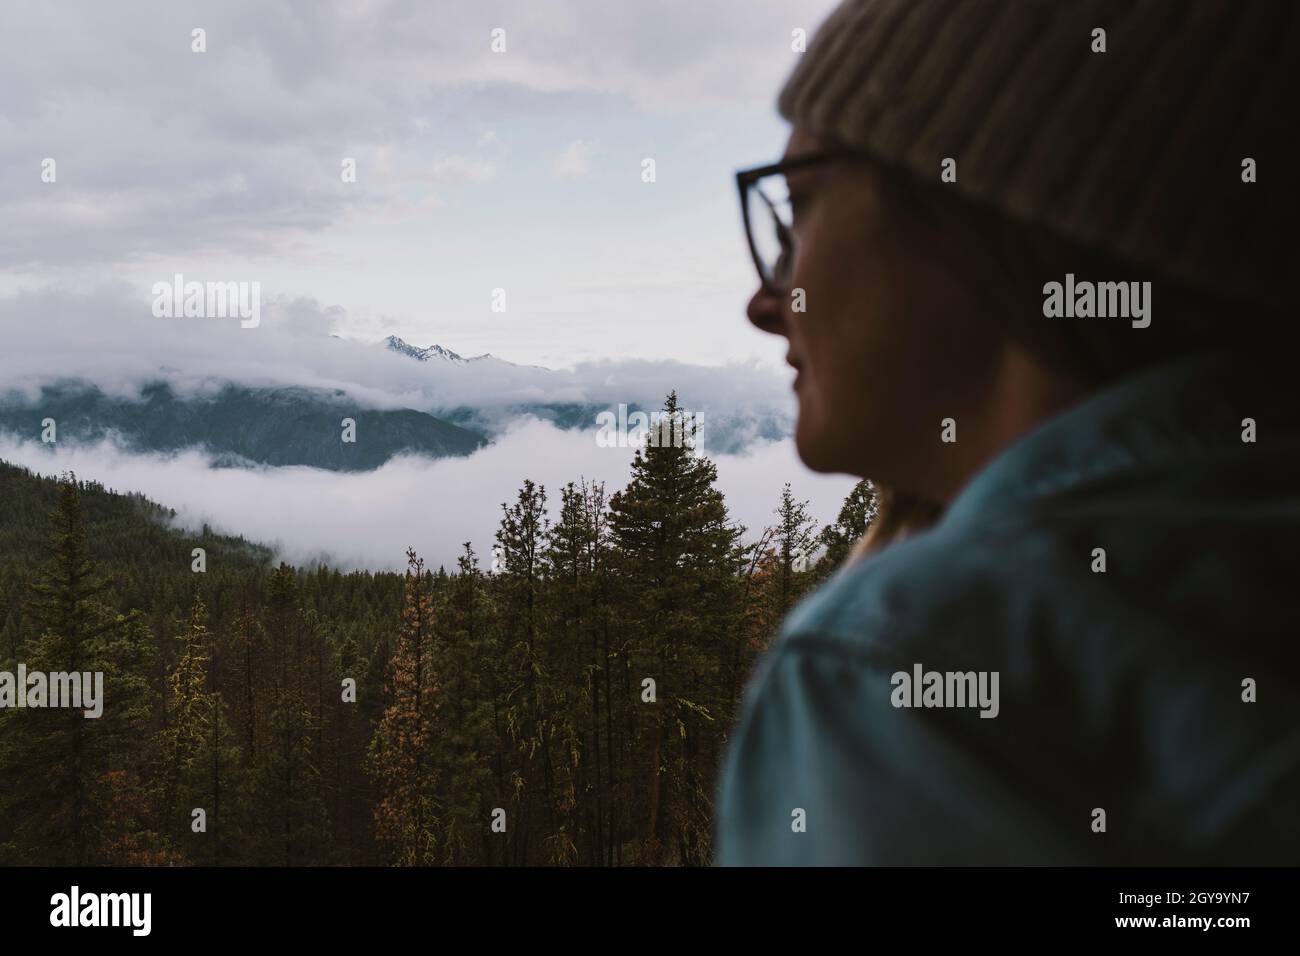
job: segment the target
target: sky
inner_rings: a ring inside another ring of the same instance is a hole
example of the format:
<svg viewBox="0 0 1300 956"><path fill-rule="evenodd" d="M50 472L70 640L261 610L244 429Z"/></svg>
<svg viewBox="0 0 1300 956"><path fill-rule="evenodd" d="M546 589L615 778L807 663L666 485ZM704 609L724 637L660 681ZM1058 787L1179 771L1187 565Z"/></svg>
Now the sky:
<svg viewBox="0 0 1300 956"><path fill-rule="evenodd" d="M511 400L656 403L668 388L680 389L686 407L794 414L784 343L749 326L743 312L756 281L741 227L733 172L779 158L789 129L775 112L776 93L795 62L794 31L812 33L834 4L828 0L668 0L646 5L592 0L301 0L61 0L57 3L5 4L0 42L0 391L33 390L49 379L82 376L126 395L160 373L182 388L202 390L223 381L341 387L374 406L421 408ZM295 469L214 469L199 450L170 456L132 456L112 444L52 450L21 436L0 436L0 456L50 473L69 468L121 490L141 491L175 509L186 527L203 523L274 544L288 560L327 559L344 566L400 567L408 544L449 565L464 539L486 552L501 509L525 477L557 487L585 476L618 488L628 475L626 449L598 449L590 436L523 418L486 450L456 462L401 459L363 476ZM715 458L735 518L755 529L767 523L786 479L822 523L833 519L853 480L809 473L787 439ZM259 282L265 320L252 330L225 319L160 319L151 313L152 287L180 273L188 282ZM471 373L415 363L376 344L388 336L555 370L553 375L481 363ZM504 290L505 311L493 311L495 290ZM493 52L495 30L504 30L504 52ZM356 182L343 181L347 161L355 162ZM654 182L642 178L646 159L654 160Z"/></svg>
<svg viewBox="0 0 1300 956"><path fill-rule="evenodd" d="M812 31L833 4L819 0L669 0L651 5L582 0L483 2L221 0L217 2L71 0L52 4L8 4L0 37L0 288L0 295L55 286L86 290L108 281L129 284L146 302L151 285L176 273L197 281L259 281L264 297L311 298L336 312L338 334L374 340L395 333L411 342L558 368L594 358L668 358L708 365L755 359L778 366L784 346L747 325L743 308L755 282L740 226L733 171L779 158L788 128L774 110L775 95L794 62L792 31ZM505 289L506 312L491 311L494 289ZM356 183L341 179L344 160L356 160ZM54 159L56 182L42 182L42 162ZM205 53L193 52L195 28L204 29ZM504 30L505 52L492 52L495 29ZM655 161L655 182L641 178L646 158Z"/></svg>

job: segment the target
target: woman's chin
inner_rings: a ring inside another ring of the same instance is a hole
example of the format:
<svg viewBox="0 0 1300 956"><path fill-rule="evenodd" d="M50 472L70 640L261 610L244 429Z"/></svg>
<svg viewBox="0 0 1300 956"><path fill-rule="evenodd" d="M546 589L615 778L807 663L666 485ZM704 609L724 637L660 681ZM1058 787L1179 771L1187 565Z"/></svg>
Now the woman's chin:
<svg viewBox="0 0 1300 956"><path fill-rule="evenodd" d="M845 470L844 465L839 459L844 458L843 449L838 449L823 429L819 427L801 410L795 429L795 446L800 459L807 467L816 472L836 472Z"/></svg>

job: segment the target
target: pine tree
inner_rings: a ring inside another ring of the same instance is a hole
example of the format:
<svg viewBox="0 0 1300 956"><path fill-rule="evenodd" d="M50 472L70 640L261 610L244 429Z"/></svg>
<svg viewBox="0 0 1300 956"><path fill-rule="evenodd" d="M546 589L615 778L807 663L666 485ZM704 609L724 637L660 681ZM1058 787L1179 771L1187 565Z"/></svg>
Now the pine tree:
<svg viewBox="0 0 1300 956"><path fill-rule="evenodd" d="M180 862L180 857L170 852L168 839L156 829L149 796L151 785L146 772L151 759L151 730L154 694L150 676L157 664L153 635L140 615L117 615L115 626L105 633L99 666L103 668L105 705L103 716L94 722L94 745L103 756L91 793L88 859L97 864L128 865L158 865Z"/></svg>
<svg viewBox="0 0 1300 956"><path fill-rule="evenodd" d="M502 621L505 680L509 690L505 708L505 724L519 758L512 786L515 824L512 837L512 863L529 863L534 843L559 832L554 746L553 703L550 697L551 677L547 670L542 599L543 552L548 529L545 489L526 479L513 505L502 504L502 518L496 534L498 569L492 582L499 601L511 611ZM551 847L546 859L552 862L565 857L567 848Z"/></svg>
<svg viewBox="0 0 1300 956"><path fill-rule="evenodd" d="M453 865L497 862L500 851L493 852L502 835L492 833L488 825L492 809L504 806L508 790L503 781L506 747L499 718L502 701L498 699L500 652L494 628L489 625L486 590L473 548L467 542L457 562L457 574L446 581L440 593L438 624L432 650L434 672L441 676L439 730L433 742L433 758L442 782L438 792L443 804L439 837L439 863Z"/></svg>
<svg viewBox="0 0 1300 956"><path fill-rule="evenodd" d="M240 761L235 737L226 718L221 694L211 689L215 643L207 625L207 610L200 596L196 593L190 616L177 640L181 646L176 666L170 674L166 708L167 724L159 736L159 748L163 764L161 803L165 832L174 834L174 843L186 849L187 856L192 862L222 863L222 843L230 837L224 824L223 793L227 811L234 797L230 781ZM206 829L195 832L193 811L201 808Z"/></svg>
<svg viewBox="0 0 1300 956"><path fill-rule="evenodd" d="M348 627L332 644L333 672L339 679L330 683L332 688L339 688L331 699L332 716L327 721L327 732L333 736L332 747L330 816L335 822L334 847L340 862L349 866L366 862L363 841L369 830L369 810L367 805L366 780L363 771L370 725L362 706L366 691L365 676L368 665L361 652L354 628ZM351 702L343 701L343 678L356 681L357 699ZM332 587L338 588L337 580Z"/></svg>
<svg viewBox="0 0 1300 956"><path fill-rule="evenodd" d="M697 863L707 859L711 816L711 779L700 770L720 756L721 736L715 713L722 698L718 667L730 641L739 639L736 576L743 552L738 543L743 529L731 524L722 494L716 487L716 466L693 449L694 423L685 419L672 392L663 407L665 421L681 422L682 441L647 445L635 453L629 485L610 499L610 526L619 561L621 601L628 638L622 692L635 708L637 741L647 744L641 760L646 805L641 809L642 862L660 862L666 849L682 862ZM644 702L648 679L655 681L656 702Z"/></svg>
<svg viewBox="0 0 1300 956"><path fill-rule="evenodd" d="M69 864L84 865L91 862L91 823L89 815L98 779L112 767L105 749L109 735L100 736L80 709L9 710L0 715L0 780L23 779L27 785L16 792L0 787L0 812L10 819L14 840L26 857L48 865ZM30 587L29 613L41 626L40 636L26 645L25 660L29 672L104 672L109 666L111 636L123 627L125 621L100 604L108 583L98 578L89 552L77 480L70 473L60 482L56 509L50 514L50 558Z"/></svg>
<svg viewBox="0 0 1300 956"><path fill-rule="evenodd" d="M768 648L779 627L781 620L771 596L774 586L776 563L774 556L775 528L768 527L763 529L759 539L746 547L740 586L741 637L731 643L723 664L723 678L727 693L727 714L735 714L743 689L759 656Z"/></svg>
<svg viewBox="0 0 1300 956"><path fill-rule="evenodd" d="M268 805L258 821L261 830L257 844L265 852L276 851L262 860L283 865L328 863L319 758L315 751L315 714L310 693L311 655L316 636L310 632L312 619L302 611L303 597L295 570L283 562L271 575L267 587L263 626L272 680L259 713L264 714L265 734L254 740L258 756L252 767L254 782Z"/></svg>
<svg viewBox="0 0 1300 956"><path fill-rule="evenodd" d="M775 529L776 589L774 598L778 615L784 616L805 588L808 580L807 571L816 537L816 525L807 512L808 501L796 501L789 482L783 486L780 504L776 510L778 521Z"/></svg>
<svg viewBox="0 0 1300 956"><path fill-rule="evenodd" d="M547 586L548 621L553 633L547 642L546 671L552 676L547 693L553 703L561 831L553 835L550 858L556 862L575 863L585 848L587 863L600 864L604 855L603 837L607 829L605 803L601 796L602 743L601 705L605 662L600 655L601 611L595 604L599 579L604 570L607 543L604 532L603 489L570 483L562 488L559 521L548 531L545 555ZM587 841L579 841L585 831L589 834Z"/></svg>
<svg viewBox="0 0 1300 956"><path fill-rule="evenodd" d="M388 705L371 741L369 762L381 796L375 810L376 836L391 862L398 865L428 865L437 861L440 804L437 798L436 770L431 764L433 722L437 719L439 688L431 664L433 600L423 561L410 549L401 624L391 660L385 695Z"/></svg>
<svg viewBox="0 0 1300 956"><path fill-rule="evenodd" d="M854 487L843 502L836 521L823 529L820 535L820 542L825 546L825 552L814 568L814 577L818 580L823 580L842 565L856 543L864 536L877 514L877 497L875 489L869 480L861 480Z"/></svg>

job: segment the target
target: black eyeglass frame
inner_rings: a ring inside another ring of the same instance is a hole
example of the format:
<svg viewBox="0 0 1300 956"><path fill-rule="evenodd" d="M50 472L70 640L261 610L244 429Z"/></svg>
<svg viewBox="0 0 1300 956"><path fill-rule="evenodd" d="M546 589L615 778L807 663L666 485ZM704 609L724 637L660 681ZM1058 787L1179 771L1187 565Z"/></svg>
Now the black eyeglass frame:
<svg viewBox="0 0 1300 956"><path fill-rule="evenodd" d="M782 174L832 161L857 159L867 160L864 154L850 150L827 150L785 159L776 163L738 171L735 175L747 243L762 286L770 294L783 295L787 290L776 288L765 274L763 264L754 239L747 200L749 189L762 179L775 174ZM759 189L758 194L768 206L780 230L786 229L769 198Z"/></svg>

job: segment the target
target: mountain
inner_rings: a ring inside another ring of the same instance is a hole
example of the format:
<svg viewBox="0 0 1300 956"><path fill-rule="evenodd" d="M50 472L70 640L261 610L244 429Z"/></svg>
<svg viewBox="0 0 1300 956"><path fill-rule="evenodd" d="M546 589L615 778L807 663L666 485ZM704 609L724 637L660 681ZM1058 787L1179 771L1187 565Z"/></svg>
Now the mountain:
<svg viewBox="0 0 1300 956"><path fill-rule="evenodd" d="M33 440L39 439L44 418L55 420L58 441L84 443L111 437L133 452L172 452L197 446L212 454L220 465L238 466L252 463L279 466L300 465L340 471L371 470L404 451L437 458L469 455L487 443L481 434L421 411L410 409L371 409L361 407L340 390L299 387L257 388L228 384L211 395L180 396L166 382L147 384L136 398L117 398L83 382L44 386L37 401L29 402L16 392L0 398L0 429ZM356 420L355 443L342 442L344 418Z"/></svg>
<svg viewBox="0 0 1300 956"><path fill-rule="evenodd" d="M472 404L445 401L436 403L431 412L451 423L493 437L523 418L536 418L550 423L563 430L595 429L601 412L617 411L619 403L627 405L627 413L655 413L661 408L662 394L645 403L622 395L615 375L609 375L596 391L620 396L612 401L534 398L520 401L517 396L568 396L590 391L587 387L577 386L563 373L542 366L513 363L487 353L468 358L436 344L421 349L392 334L383 343L388 350L430 365L430 377L470 376L478 387ZM793 422L789 409L768 401L725 408L698 409L707 452L741 454L756 442L778 441L790 437Z"/></svg>
<svg viewBox="0 0 1300 956"><path fill-rule="evenodd" d="M342 471L371 471L403 452L435 458L469 455L533 418L567 431L597 432L601 415L658 411L668 390L676 387L686 409L703 423L703 450L709 454L742 454L757 443L787 439L792 427L791 401L772 387L776 380L748 370L722 372L697 366L651 362L593 363L560 370L513 363L489 354L468 357L438 344L421 348L392 335L381 343L331 338L328 351L318 356L284 355L284 366L297 378L316 361L321 369L301 384L265 380L263 371L251 380L230 377L227 367L196 372L192 363L164 361L130 375L116 374L103 381L94 371L75 377L32 376L0 386L0 433L39 442L45 418L55 419L58 440L65 445L112 440L131 453L170 453L196 447L210 455L218 466L305 466ZM341 442L342 419L357 420L357 442ZM106 382L135 382L130 391ZM196 391L183 380L208 382ZM708 397L699 406L690 397Z"/></svg>
<svg viewBox="0 0 1300 956"><path fill-rule="evenodd" d="M395 335L390 335L384 341L385 346L390 350L410 357L422 362L438 359L456 365L465 365L478 362L489 363L519 369L534 369L544 371L552 371L543 366L533 365L521 365L501 359L489 353L485 353L467 358L436 343L426 348L415 346Z"/></svg>
<svg viewBox="0 0 1300 956"><path fill-rule="evenodd" d="M158 575L162 568L190 571L193 547L204 547L213 570L255 570L267 567L273 558L269 548L241 537L215 534L207 526L197 532L185 532L172 526L175 512L137 493L117 493L98 483L80 481L79 486L86 527L86 541L92 555L102 569ZM28 571L46 562L49 548L49 515L57 504L59 481L0 460L0 546L0 568L8 566ZM0 594L0 620L4 609L15 607L14 595Z"/></svg>
<svg viewBox="0 0 1300 956"><path fill-rule="evenodd" d="M461 365L489 356L483 356L467 359L452 351L435 344L427 348L422 348L409 344L399 337L391 334L384 342L390 350L409 356L423 362L433 359L439 359Z"/></svg>

